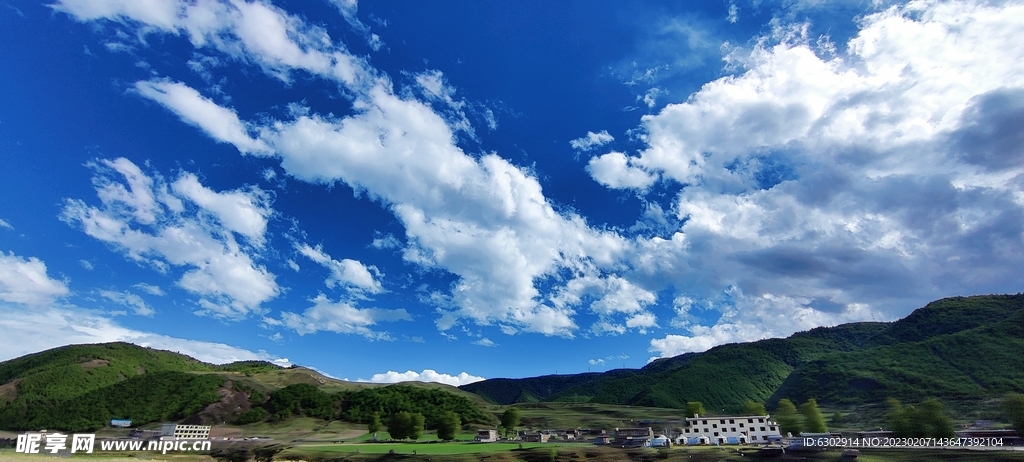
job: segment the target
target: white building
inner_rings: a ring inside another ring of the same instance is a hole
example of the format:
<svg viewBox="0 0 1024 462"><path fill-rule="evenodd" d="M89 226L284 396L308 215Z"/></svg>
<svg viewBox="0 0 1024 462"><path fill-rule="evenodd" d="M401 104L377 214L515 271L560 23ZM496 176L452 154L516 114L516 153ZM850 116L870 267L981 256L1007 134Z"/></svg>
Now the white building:
<svg viewBox="0 0 1024 462"><path fill-rule="evenodd" d="M498 435L496 430L490 429L480 429L474 439L475 441L480 442L494 442L498 441Z"/></svg>
<svg viewBox="0 0 1024 462"><path fill-rule="evenodd" d="M162 424L161 433L162 440L171 437L178 440L187 439L203 440L208 439L211 430L211 426L192 425L185 425L170 423Z"/></svg>
<svg viewBox="0 0 1024 462"><path fill-rule="evenodd" d="M772 439L781 438L778 424L770 419L769 415L751 416L705 417L698 416L684 419L681 436L677 439L677 444L732 444L767 443Z"/></svg>

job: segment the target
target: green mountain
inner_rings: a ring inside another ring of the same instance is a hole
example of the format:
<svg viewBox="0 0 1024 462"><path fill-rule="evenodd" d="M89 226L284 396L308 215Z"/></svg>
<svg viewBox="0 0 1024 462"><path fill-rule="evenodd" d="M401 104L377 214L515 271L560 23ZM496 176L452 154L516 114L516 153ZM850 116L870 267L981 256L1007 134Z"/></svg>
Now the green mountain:
<svg viewBox="0 0 1024 462"><path fill-rule="evenodd" d="M496 404L511 404L527 400L601 403L683 408L687 401L701 401L707 408L739 413L745 401L766 402L770 408L783 397L800 402L813 397L821 404L840 405L879 403L891 396L910 403L929 397L951 400L995 398L1009 391L1024 392L1024 294L946 298L932 303L893 323L864 322L814 329L784 338L718 346L707 351L653 361L642 369L518 379L493 379L462 386L462 390L471 391Z"/></svg>
<svg viewBox="0 0 1024 462"><path fill-rule="evenodd" d="M180 421L199 424L226 422L253 423L266 420L278 421L301 417L364 422L376 412L383 416L403 410L423 413L431 426L441 412L451 410L460 414L464 422L489 424L494 417L482 411L480 405L485 403L475 395L441 384L408 384L388 386L345 382L326 377L310 369L295 366L284 368L264 361L246 361L223 365L211 365L181 354L141 347L126 342L91 345L72 345L49 350L0 363L0 430L57 429L67 431L86 431L103 427L113 418L131 419L137 425L165 421Z"/></svg>

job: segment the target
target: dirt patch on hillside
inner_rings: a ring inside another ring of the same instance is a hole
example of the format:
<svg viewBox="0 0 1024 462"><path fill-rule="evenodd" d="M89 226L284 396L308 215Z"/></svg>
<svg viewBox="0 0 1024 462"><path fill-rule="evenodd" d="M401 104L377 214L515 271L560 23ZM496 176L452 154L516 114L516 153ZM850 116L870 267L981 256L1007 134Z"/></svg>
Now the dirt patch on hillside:
<svg viewBox="0 0 1024 462"><path fill-rule="evenodd" d="M88 361L79 364L82 368L87 370L105 366L109 366L110 362L108 360L100 359L95 359Z"/></svg>
<svg viewBox="0 0 1024 462"><path fill-rule="evenodd" d="M23 380L19 378L11 381L0 386L0 403L7 404L14 400L17 396L17 385Z"/></svg>
<svg viewBox="0 0 1024 462"><path fill-rule="evenodd" d="M141 365L137 365L135 368L135 373L138 375L142 375L146 373L146 369L142 366Z"/></svg>
<svg viewBox="0 0 1024 462"><path fill-rule="evenodd" d="M227 381L218 391L221 397L219 401L206 406L203 410L196 414L187 418L183 423L195 425L216 425L234 421L241 414L250 409L250 406L247 394L234 390L232 381Z"/></svg>

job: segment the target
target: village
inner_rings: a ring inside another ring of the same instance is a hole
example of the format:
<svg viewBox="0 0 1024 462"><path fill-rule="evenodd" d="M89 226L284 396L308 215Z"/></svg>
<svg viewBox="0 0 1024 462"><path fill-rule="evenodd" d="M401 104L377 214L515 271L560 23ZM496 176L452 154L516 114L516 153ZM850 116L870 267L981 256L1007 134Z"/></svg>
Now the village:
<svg viewBox="0 0 1024 462"><path fill-rule="evenodd" d="M674 445L728 445L751 444L783 444L785 438L780 433L780 428L777 422L772 421L769 415L762 415L714 417L696 415L691 418L685 418L680 422L666 422L660 433L655 431L655 427L661 426L662 422L652 421L639 421L640 426L625 428L615 428L609 431L602 429L553 429L530 432L520 431L510 438L500 438L497 429L480 429L473 441L480 442L518 441L536 443L555 442L587 442L599 445L608 445L618 447L666 447Z"/></svg>

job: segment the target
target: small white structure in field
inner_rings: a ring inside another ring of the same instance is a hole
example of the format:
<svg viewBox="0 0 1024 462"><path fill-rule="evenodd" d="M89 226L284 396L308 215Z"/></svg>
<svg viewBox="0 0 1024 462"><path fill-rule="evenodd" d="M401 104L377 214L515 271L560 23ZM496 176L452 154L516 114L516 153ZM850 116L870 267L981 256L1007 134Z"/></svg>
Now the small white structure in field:
<svg viewBox="0 0 1024 462"><path fill-rule="evenodd" d="M478 430L477 434L474 438L474 441L479 442L494 442L498 441L498 435L496 430L490 429L483 429Z"/></svg>

